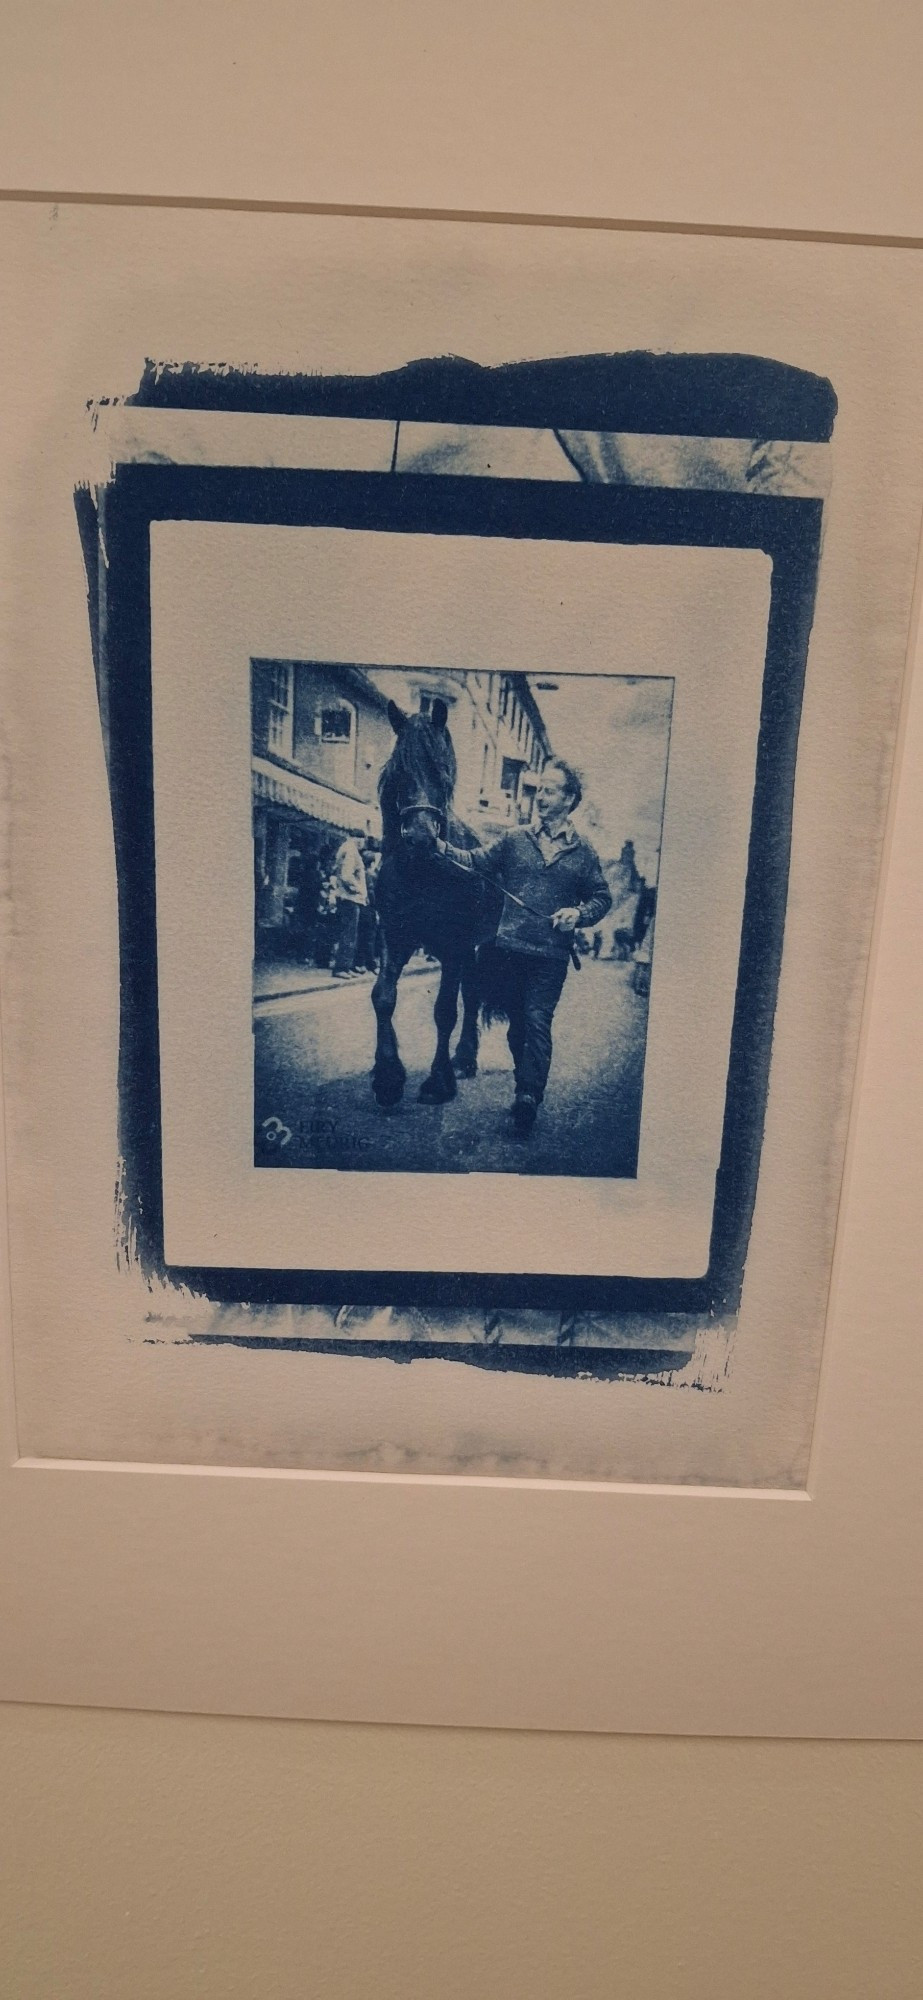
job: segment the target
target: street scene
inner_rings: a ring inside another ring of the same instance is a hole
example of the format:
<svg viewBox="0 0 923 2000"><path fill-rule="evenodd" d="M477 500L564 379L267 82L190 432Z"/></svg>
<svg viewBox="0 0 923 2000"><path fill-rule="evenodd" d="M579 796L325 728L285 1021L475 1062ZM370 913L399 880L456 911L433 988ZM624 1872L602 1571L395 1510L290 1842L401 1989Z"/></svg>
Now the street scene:
<svg viewBox="0 0 923 2000"><path fill-rule="evenodd" d="M443 1105L420 1103L416 1094L430 1066L433 1049L433 1006L439 978L437 966L404 975L394 1020L408 1077L404 1097L392 1111L378 1108L369 1082L376 1030L370 998L371 979L258 1002L255 1023L255 1162L262 1167L330 1167L363 1171L482 1172L631 1176L636 1170L647 1007L633 988L631 964L587 959L569 973L554 1021L554 1055L547 1095L534 1130L524 1145L512 1127L513 1067L503 1023L482 1032L477 1077L459 1081L457 1098Z"/></svg>
<svg viewBox="0 0 923 2000"><path fill-rule="evenodd" d="M254 891L254 1163L260 1167L376 1171L632 1176L636 1173L672 692L667 678L362 666L330 662L254 660L251 668ZM477 1073L455 1079L451 1057L469 1058L476 1010L440 993L441 968L456 992L466 964L483 1007Z"/></svg>

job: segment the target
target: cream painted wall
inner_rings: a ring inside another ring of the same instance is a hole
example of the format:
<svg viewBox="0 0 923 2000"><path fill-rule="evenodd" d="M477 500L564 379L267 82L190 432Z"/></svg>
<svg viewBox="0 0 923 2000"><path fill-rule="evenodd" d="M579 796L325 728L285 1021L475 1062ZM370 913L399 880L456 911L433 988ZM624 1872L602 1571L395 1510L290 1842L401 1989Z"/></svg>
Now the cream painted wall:
<svg viewBox="0 0 923 2000"><path fill-rule="evenodd" d="M2 1929L8 2000L344 2000L708 2000L918 2000L923 1988L923 1900L920 1895L923 1745L660 1740L440 1731L12 1707L0 1712L5 1785Z"/></svg>
<svg viewBox="0 0 923 2000"><path fill-rule="evenodd" d="M118 0L3 0L4 60L0 76L0 186L243 199L386 204L831 230L921 233L919 155L923 10L908 0L551 0L309 0L153 0L145 11Z"/></svg>
<svg viewBox="0 0 923 2000"><path fill-rule="evenodd" d="M12 2000L489 2000L919 2000L923 1987L923 1746L596 1738L433 1731L15 1707L0 1710L1 1797L0 1990ZM296 0L158 0L142 11L117 0L6 0L0 107L0 181L9 187L232 195L267 199L380 201L923 234L923 177L919 172L923 13L913 0L787 0L759 9L739 0L481 0L441 9L437 0Z"/></svg>

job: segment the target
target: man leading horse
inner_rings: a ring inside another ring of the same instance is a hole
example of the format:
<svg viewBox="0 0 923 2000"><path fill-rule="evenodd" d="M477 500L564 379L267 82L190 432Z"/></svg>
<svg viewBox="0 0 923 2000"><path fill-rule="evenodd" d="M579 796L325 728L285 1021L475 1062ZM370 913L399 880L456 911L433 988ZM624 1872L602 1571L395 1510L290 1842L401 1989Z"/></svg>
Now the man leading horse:
<svg viewBox="0 0 923 2000"><path fill-rule="evenodd" d="M514 1060L515 1094L512 1109L514 1131L524 1139L531 1133L546 1090L552 1056L552 1020L572 961L579 966L573 939L577 927L593 928L611 907L612 896L595 849L574 827L571 816L583 797L579 776L567 763L555 757L544 766L536 796L537 825L506 832L488 846L458 847L441 837L438 818L425 810L406 815L402 829L403 839L417 854L429 853L449 869L460 869L495 884L504 897L495 943L482 946L478 954L479 987L485 1015L504 1013L508 1022L508 1042Z"/></svg>

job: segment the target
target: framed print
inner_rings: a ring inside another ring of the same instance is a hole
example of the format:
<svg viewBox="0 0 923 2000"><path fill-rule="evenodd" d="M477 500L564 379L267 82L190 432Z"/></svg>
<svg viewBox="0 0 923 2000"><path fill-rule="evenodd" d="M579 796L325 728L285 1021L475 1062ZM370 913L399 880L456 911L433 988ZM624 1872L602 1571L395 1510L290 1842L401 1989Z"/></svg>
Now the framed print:
<svg viewBox="0 0 923 2000"><path fill-rule="evenodd" d="M845 1149L908 646L923 494L919 255L899 248L402 219L62 206L2 211L21 302L9 355L9 914L4 983L15 1424L31 1482L54 1462L247 1470L232 1506L281 1507L271 1475L304 1479L294 1510L340 1508L348 1542L377 1492L381 1531L435 1551L456 1506L487 1521L484 1481L550 1501L547 1524L623 1488L632 1518L652 1488L704 1507L716 1490L749 1497L750 1519L719 1531L795 1551L811 1460ZM56 331L32 357L36 313Z"/></svg>
<svg viewBox="0 0 923 2000"><path fill-rule="evenodd" d="M547 426L525 444L542 473L516 476L523 445L512 426L394 422L393 469L361 473L347 417L325 419L325 469L265 474L127 465L100 498L105 597L104 696L127 933L121 954L156 990L126 997L123 1126L129 1221L155 1254L179 1281L234 1303L313 1302L340 1295L346 1269L359 1296L426 1305L593 1306L696 1316L737 1308L754 1194L786 895L793 768L820 533L822 452L718 438L636 444L635 426L655 419L674 429L685 398L702 424L827 433L833 424L830 387L763 374L746 413L746 369L669 369L632 416L634 366L600 365L588 396L579 361L537 375ZM534 371L482 383L466 398L451 364L414 377L415 406L539 417ZM345 955L316 916L326 893L333 927L370 907L360 849L360 904L342 895L336 856L365 837L368 870L380 859L365 985L347 993ZM541 772L564 742L585 788L573 819L596 836L547 864L538 848ZM456 831L517 871L510 889L412 848L418 794ZM563 974L556 1063L537 1057L516 976L541 976ZM567 938L531 908L570 868L571 896L602 895ZM135 543L150 547L151 694L141 689ZM580 393L622 411L623 436L554 425ZM239 945L270 992L256 999L251 1074L249 992L237 994L227 939L245 911ZM405 1069L392 1023L405 977L423 974ZM548 1096L528 1133L516 1132L517 1103L534 1073ZM160 1096L161 1158L138 1156ZM507 1053L477 1027L495 1014L507 1022ZM357 408L381 408L381 388L349 384ZM241 723L253 710L252 771L240 761ZM156 929L140 930L157 869ZM229 647L244 643L246 670L229 674ZM802 394L795 420L772 397ZM237 396L265 400L266 386L245 382ZM338 477L338 428L352 462ZM466 1019L453 1040L460 982ZM149 700L153 744L139 741ZM312 395L288 381L279 400ZM421 1203L432 1225L415 1240ZM253 1158L239 1145L253 1123Z"/></svg>

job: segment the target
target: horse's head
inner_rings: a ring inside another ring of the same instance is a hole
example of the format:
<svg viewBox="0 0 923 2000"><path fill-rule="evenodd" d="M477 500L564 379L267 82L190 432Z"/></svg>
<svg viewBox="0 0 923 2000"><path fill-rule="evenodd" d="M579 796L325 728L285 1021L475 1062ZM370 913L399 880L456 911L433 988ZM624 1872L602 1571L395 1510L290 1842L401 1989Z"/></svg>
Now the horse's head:
<svg viewBox="0 0 923 2000"><path fill-rule="evenodd" d="M390 849L406 839L412 846L415 826L435 824L440 835L446 832L457 774L455 751L447 728L448 710L445 701L435 699L429 714L406 715L392 700L388 704L388 713L396 741L378 782L382 817L383 844Z"/></svg>

